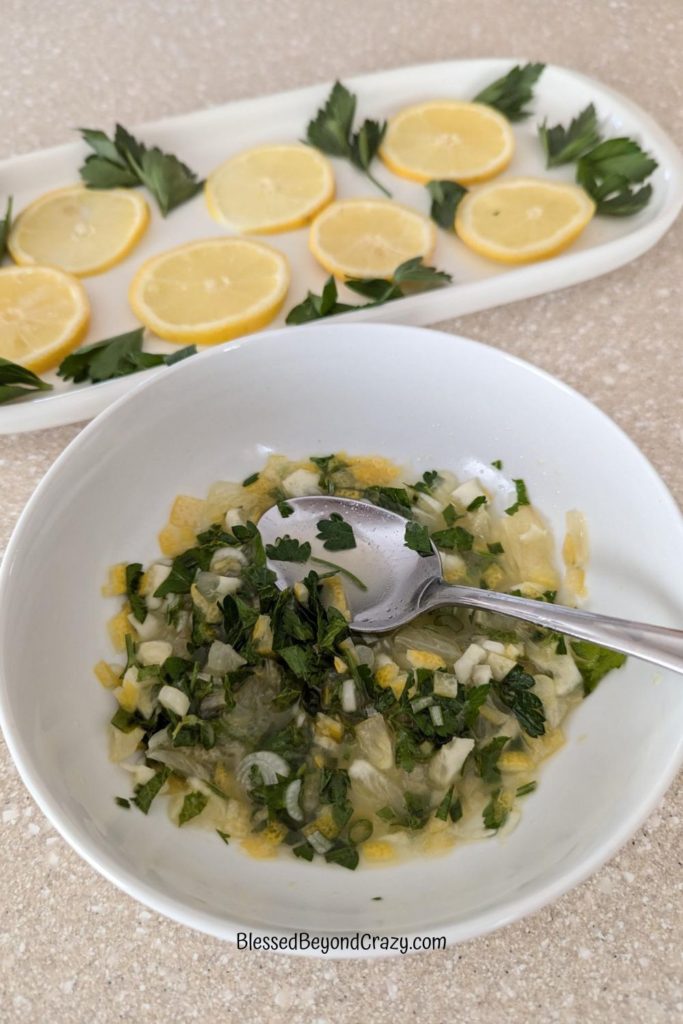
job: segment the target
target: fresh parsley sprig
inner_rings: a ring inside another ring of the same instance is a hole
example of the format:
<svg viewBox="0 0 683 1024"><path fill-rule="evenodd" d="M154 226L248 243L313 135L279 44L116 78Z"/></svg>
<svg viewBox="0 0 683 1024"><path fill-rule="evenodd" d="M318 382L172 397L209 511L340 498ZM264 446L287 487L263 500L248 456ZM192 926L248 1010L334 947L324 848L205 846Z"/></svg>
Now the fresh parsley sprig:
<svg viewBox="0 0 683 1024"><path fill-rule="evenodd" d="M531 112L526 106L533 100L534 88L546 65L542 63L528 63L513 67L507 74L496 80L482 90L474 97L474 101L488 105L496 109L511 121L521 121L529 117Z"/></svg>
<svg viewBox="0 0 683 1024"><path fill-rule="evenodd" d="M4 217L0 221L0 262L8 254L7 244L12 224L12 217L13 197L9 196L7 200Z"/></svg>
<svg viewBox="0 0 683 1024"><path fill-rule="evenodd" d="M453 278L447 273L425 265L419 256L408 260L398 266L391 279L372 278L362 279L352 279L346 282L348 288L371 300L365 304L352 305L338 302L337 283L332 276L328 278L320 295L309 292L305 300L290 310L286 318L286 324L300 324L354 310L367 308L405 297L410 294L437 288L451 282Z"/></svg>
<svg viewBox="0 0 683 1024"><path fill-rule="evenodd" d="M466 188L456 182L445 180L432 180L426 186L431 198L430 217L441 227L448 230L454 230L455 215L458 205L467 192Z"/></svg>
<svg viewBox="0 0 683 1024"><path fill-rule="evenodd" d="M337 285L333 277L329 277L326 282L320 295L309 291L306 298L299 304L291 309L287 315L286 324L301 324L356 309L361 307L351 304L338 303Z"/></svg>
<svg viewBox="0 0 683 1024"><path fill-rule="evenodd" d="M341 82L336 81L324 105L318 111L315 117L307 126L306 139L309 143L328 155L348 159L353 165L364 173L375 186L389 197L391 193L374 177L370 170L371 165L377 154L386 130L386 123L366 119L357 131L353 131L357 99Z"/></svg>
<svg viewBox="0 0 683 1024"><path fill-rule="evenodd" d="M657 161L649 154L645 152L635 140L625 137L604 140L578 159L576 180L595 201L597 214L613 216L630 216L642 210L652 197L652 185L642 184L658 167Z"/></svg>
<svg viewBox="0 0 683 1024"><path fill-rule="evenodd" d="M7 359L0 357L0 403L8 402L39 391L52 390L52 385L44 381L33 372Z"/></svg>
<svg viewBox="0 0 683 1024"><path fill-rule="evenodd" d="M345 283L349 289L369 299L376 305L404 297L408 294L435 289L451 282L452 278L450 274L425 265L419 256L405 261L397 267L391 279L350 279Z"/></svg>
<svg viewBox="0 0 683 1024"><path fill-rule="evenodd" d="M537 129L546 157L546 166L550 168L574 161L599 144L602 137L599 129L595 105L591 103L573 119L566 129L561 123L549 128L545 119Z"/></svg>
<svg viewBox="0 0 683 1024"><path fill-rule="evenodd" d="M112 140L101 130L80 129L83 139L93 151L86 159L80 170L80 176L88 187L102 189L143 185L152 193L163 216L193 197L201 190L203 183L194 172L174 155L162 152L158 147L148 148L118 123Z"/></svg>
<svg viewBox="0 0 683 1024"><path fill-rule="evenodd" d="M130 374L161 365L170 365L196 353L196 347L191 345L170 354L146 353L142 351L144 328L139 328L87 346L67 356L60 364L57 373L64 379L79 383L86 380L96 383Z"/></svg>

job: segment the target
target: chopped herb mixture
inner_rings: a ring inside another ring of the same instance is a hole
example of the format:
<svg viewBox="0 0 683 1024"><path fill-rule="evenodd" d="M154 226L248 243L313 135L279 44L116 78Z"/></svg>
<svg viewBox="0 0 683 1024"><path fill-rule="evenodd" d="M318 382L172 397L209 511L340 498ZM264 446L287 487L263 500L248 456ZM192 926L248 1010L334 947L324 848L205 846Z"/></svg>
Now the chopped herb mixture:
<svg viewBox="0 0 683 1024"><path fill-rule="evenodd" d="M439 551L446 580L554 601L562 582L552 562L553 547L545 522L531 504L523 480L515 480L516 505L497 512L478 481L457 481L449 471L432 469L412 484L386 459L339 454L316 456L299 464L277 455L240 484L219 482L204 500L179 496L160 535L163 557L145 568L138 561L113 567L104 593L124 599L123 609L110 622L110 635L126 661L97 664L96 675L118 700L110 725L110 756L131 770L132 795L114 798L118 807L149 813L161 797L177 826L212 828L225 844L237 844L254 857L270 857L286 846L301 861L319 860L352 870L361 862L388 861L409 851L440 852L460 841L486 837L516 821L516 803L536 789L539 764L563 744L562 719L608 672L624 663L622 655L489 614L456 608L437 610L382 638L350 633L345 587L351 573L335 561L311 557L311 544L287 535L288 500L306 493L334 494L373 502L405 517L405 544L420 556ZM351 525L335 514L318 522L318 539L341 560L357 544ZM273 545L262 543L257 520L274 504L283 514L282 534ZM268 562L287 561L301 565L300 582L281 590Z"/></svg>

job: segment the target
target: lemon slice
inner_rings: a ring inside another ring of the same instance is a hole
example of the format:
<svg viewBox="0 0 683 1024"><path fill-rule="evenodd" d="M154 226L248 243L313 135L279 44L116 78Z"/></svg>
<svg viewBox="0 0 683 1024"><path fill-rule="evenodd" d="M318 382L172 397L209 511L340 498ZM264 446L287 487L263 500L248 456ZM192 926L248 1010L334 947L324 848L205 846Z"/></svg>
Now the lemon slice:
<svg viewBox="0 0 683 1024"><path fill-rule="evenodd" d="M313 255L328 272L339 277L351 278L374 277L389 278L400 264L410 258L430 256L436 241L435 227L429 220L414 211L389 200L375 199L352 199L332 203L321 212L311 226L309 244Z"/></svg>
<svg viewBox="0 0 683 1024"><path fill-rule="evenodd" d="M214 238L188 243L158 255L145 262L136 273L129 290L129 300L134 312L143 324L160 337L171 341L213 344L256 330L271 321L283 303L289 284L289 269L285 256L269 246L249 240L237 238Z"/></svg>
<svg viewBox="0 0 683 1024"><path fill-rule="evenodd" d="M90 309L86 293L78 280L54 268L38 267L8 267L0 271L0 356L38 373L50 368L82 340L88 328Z"/></svg>
<svg viewBox="0 0 683 1024"><path fill-rule="evenodd" d="M495 110L483 104L452 101L435 101L406 107L390 120L380 151L380 156L388 168L398 175L423 184L434 179L453 180L465 185L486 180L498 174L508 166L514 151L514 136L508 120Z"/></svg>
<svg viewBox="0 0 683 1024"><path fill-rule="evenodd" d="M334 197L334 178L331 162L316 149L301 144L260 146L240 153L223 164L210 175L205 186L205 197L210 214L216 220L241 232L271 233L289 230L303 226Z"/></svg>
<svg viewBox="0 0 683 1024"><path fill-rule="evenodd" d="M594 214L595 205L588 195L577 186L529 178L517 178L485 185L467 194L461 201L457 209L455 224L456 232L465 244L481 255L507 263L524 263L551 257L569 246L583 230Z"/></svg>
<svg viewBox="0 0 683 1024"><path fill-rule="evenodd" d="M78 276L85 276L105 271L126 257L141 238L149 222L149 208L144 198L136 192L125 189L93 190L78 185L52 191L42 196L25 208L15 221L8 242L11 257L20 265L38 264L56 267Z"/></svg>

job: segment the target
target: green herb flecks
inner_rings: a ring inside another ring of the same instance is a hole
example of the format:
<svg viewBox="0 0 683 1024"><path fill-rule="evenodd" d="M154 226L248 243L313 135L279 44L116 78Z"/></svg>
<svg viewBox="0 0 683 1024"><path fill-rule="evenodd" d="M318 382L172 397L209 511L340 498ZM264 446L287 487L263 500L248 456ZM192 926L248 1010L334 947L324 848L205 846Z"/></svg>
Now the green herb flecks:
<svg viewBox="0 0 683 1024"><path fill-rule="evenodd" d="M311 553L311 546L309 542L301 542L287 535L281 538L277 538L275 544L270 544L266 545L266 553L269 558L276 561L285 561L297 563L304 563L309 560Z"/></svg>
<svg viewBox="0 0 683 1024"><path fill-rule="evenodd" d="M52 385L44 381L33 372L0 356L0 403L9 402L22 397L42 391L52 390Z"/></svg>
<svg viewBox="0 0 683 1024"><path fill-rule="evenodd" d="M148 782L135 786L134 795L132 802L145 814L147 814L153 801L158 794L171 773L171 769L164 765Z"/></svg>
<svg viewBox="0 0 683 1024"><path fill-rule="evenodd" d="M544 63L528 63L513 67L507 74L496 80L482 90L474 97L474 101L493 107L513 122L523 120L529 117L532 111L526 106L532 102L534 95L534 88L545 67Z"/></svg>
<svg viewBox="0 0 683 1024"><path fill-rule="evenodd" d="M597 145L601 140L595 105L591 103L572 120L567 128L559 124L549 128L546 120L537 128L546 158L546 166L550 168L578 160L583 154Z"/></svg>
<svg viewBox="0 0 683 1024"><path fill-rule="evenodd" d="M197 791L193 791L185 796L183 802L179 815L178 821L179 827L201 814L208 802L208 796L204 793Z"/></svg>
<svg viewBox="0 0 683 1024"><path fill-rule="evenodd" d="M511 710L526 733L534 738L545 734L545 714L542 701L532 690L535 684L534 678L519 665L515 665L502 681L494 684L495 693L501 702Z"/></svg>
<svg viewBox="0 0 683 1024"><path fill-rule="evenodd" d="M509 815L509 809L505 803L501 800L500 790L496 790L492 795L490 800L484 809L483 814L483 821L486 828L496 830L500 829L505 823Z"/></svg>
<svg viewBox="0 0 683 1024"><path fill-rule="evenodd" d="M147 608L145 600L139 593L141 583L143 575L143 568L141 563L131 563L126 566L125 571L125 577L126 595L131 607L134 616L141 624L145 621L147 614Z"/></svg>
<svg viewBox="0 0 683 1024"><path fill-rule="evenodd" d="M524 480L520 479L514 479L513 481L516 491L516 500L514 504L505 509L505 513L510 516L514 515L522 506L530 505L530 501Z"/></svg>
<svg viewBox="0 0 683 1024"><path fill-rule="evenodd" d="M431 539L441 550L464 552L472 550L474 538L472 534L461 526L452 526L444 530L433 532Z"/></svg>
<svg viewBox="0 0 683 1024"><path fill-rule="evenodd" d="M587 641L571 641L571 649L575 660L583 679L585 695L591 694L598 684L610 671L622 667L626 662L627 658L624 654L608 649Z"/></svg>
<svg viewBox="0 0 683 1024"><path fill-rule="evenodd" d="M306 141L328 155L347 159L367 176L371 182L389 197L390 193L372 174L370 168L377 154L386 130L386 123L366 119L355 133L353 127L356 110L357 97L340 82L336 81L324 105L320 108L315 117L307 126Z"/></svg>
<svg viewBox="0 0 683 1024"><path fill-rule="evenodd" d="M349 550L356 547L356 542L352 527L343 518L339 513L332 513L328 519L324 519L317 522L318 532L315 537L323 542L323 546L326 550L333 551Z"/></svg>
<svg viewBox="0 0 683 1024"><path fill-rule="evenodd" d="M404 545L410 549L417 552L420 556L424 557L429 556L434 554L427 527L414 521L409 521L405 526Z"/></svg>
<svg viewBox="0 0 683 1024"><path fill-rule="evenodd" d="M89 188L104 189L144 185L153 195L163 216L195 196L203 188L203 181L174 155L164 153L157 147L149 148L138 140L118 123L112 140L103 131L88 129L80 129L83 139L93 152L86 159L80 170L80 176Z"/></svg>

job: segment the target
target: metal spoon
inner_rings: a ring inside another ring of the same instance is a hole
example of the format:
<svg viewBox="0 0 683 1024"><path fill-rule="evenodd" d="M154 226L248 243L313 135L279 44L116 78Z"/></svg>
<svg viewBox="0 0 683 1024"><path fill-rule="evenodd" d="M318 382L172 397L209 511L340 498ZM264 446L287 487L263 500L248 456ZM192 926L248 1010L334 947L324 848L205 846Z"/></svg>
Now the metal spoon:
<svg viewBox="0 0 683 1024"><path fill-rule="evenodd" d="M292 512L285 519L276 505L265 512L258 524L264 542L270 544L286 534L302 542L309 541L312 549L311 564L268 560L282 586L291 586L313 568L320 572L329 571L331 562L345 570L345 589L352 614L350 627L353 631L378 634L403 626L422 613L444 606L464 606L510 616L557 632L602 645L679 672L683 672L683 631L646 624L477 588L448 584L443 580L439 555L434 547L431 555L421 556L404 544L406 520L401 516L368 503L330 496L309 496L286 500ZM328 551L316 537L318 521L329 518L334 512L353 528L356 547L349 550ZM363 589L348 574L355 576L365 585Z"/></svg>

